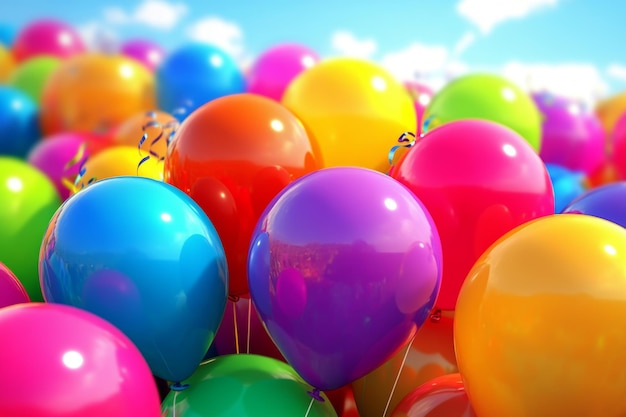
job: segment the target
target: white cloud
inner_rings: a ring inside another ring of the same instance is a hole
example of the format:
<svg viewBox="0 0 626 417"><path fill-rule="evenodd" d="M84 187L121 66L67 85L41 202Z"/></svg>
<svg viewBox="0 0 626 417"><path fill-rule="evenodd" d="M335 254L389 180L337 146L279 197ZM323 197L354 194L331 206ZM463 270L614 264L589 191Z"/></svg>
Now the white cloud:
<svg viewBox="0 0 626 417"><path fill-rule="evenodd" d="M159 29L167 30L171 29L186 15L188 10L186 5L182 3L172 3L162 0L145 0L140 4L131 12L127 12L118 7L110 7L104 10L104 16L106 21L112 24L126 24L137 23L152 27Z"/></svg>
<svg viewBox="0 0 626 417"><path fill-rule="evenodd" d="M556 6L559 0L460 0L457 6L457 12L472 23L484 34L490 33L494 27L508 20L521 19L534 12Z"/></svg>
<svg viewBox="0 0 626 417"><path fill-rule="evenodd" d="M510 62L502 67L502 74L509 79L529 91L537 91L546 90L555 94L581 101L588 105L595 103L599 97L607 93L608 85L603 78L599 69L592 64L584 63L573 63L551 64Z"/></svg>
<svg viewBox="0 0 626 417"><path fill-rule="evenodd" d="M243 41L244 37L242 29L236 24L217 17L212 16L200 20L193 24L188 30L188 35L192 40L211 44L216 46L236 59L240 61L246 61L250 59L244 56L244 46Z"/></svg>
<svg viewBox="0 0 626 417"><path fill-rule="evenodd" d="M626 82L626 66L621 64L614 63L609 65L606 71L607 75L610 77L623 82Z"/></svg>
<svg viewBox="0 0 626 417"><path fill-rule="evenodd" d="M371 39L358 39L353 33L346 31L337 31L332 35L331 42L332 48L340 54L346 56L367 59L371 58L377 50L377 43Z"/></svg>
<svg viewBox="0 0 626 417"><path fill-rule="evenodd" d="M77 28L79 34L89 50L96 52L112 53L118 50L119 38L114 31L97 22L89 22L82 25Z"/></svg>

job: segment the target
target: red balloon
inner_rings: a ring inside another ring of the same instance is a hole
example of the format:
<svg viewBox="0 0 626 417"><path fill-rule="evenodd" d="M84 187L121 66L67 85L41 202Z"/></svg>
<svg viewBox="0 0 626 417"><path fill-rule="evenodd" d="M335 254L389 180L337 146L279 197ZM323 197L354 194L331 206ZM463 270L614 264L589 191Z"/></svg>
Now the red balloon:
<svg viewBox="0 0 626 417"><path fill-rule="evenodd" d="M477 417L471 405L466 393L463 381L459 373L455 373L437 377L430 381L423 384L406 396L395 409L390 417Z"/></svg>
<svg viewBox="0 0 626 417"><path fill-rule="evenodd" d="M419 139L391 170L390 175L409 188L424 204L433 218L441 238L443 255L443 273L439 295L434 309L454 310L458 294L468 272L480 255L501 236L516 227L530 220L543 216L553 214L555 209L553 189L546 167L532 147L519 134L504 126L487 120L459 120L436 128Z"/></svg>
<svg viewBox="0 0 626 417"><path fill-rule="evenodd" d="M173 139L165 162L164 173L165 181L177 187L192 197L202 208L211 220L219 234L226 252L229 272L229 294L233 296L245 295L248 291L247 274L247 256L253 230L264 209L275 196L292 181L321 167L316 145L308 135L301 122L287 109L278 102L253 94L235 94L214 99L193 112L183 123Z"/></svg>

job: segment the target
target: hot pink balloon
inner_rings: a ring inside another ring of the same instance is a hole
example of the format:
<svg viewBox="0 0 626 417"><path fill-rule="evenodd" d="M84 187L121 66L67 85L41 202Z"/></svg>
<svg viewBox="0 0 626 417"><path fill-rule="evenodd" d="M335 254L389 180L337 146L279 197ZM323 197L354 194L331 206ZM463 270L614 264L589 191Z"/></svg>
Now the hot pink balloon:
<svg viewBox="0 0 626 417"><path fill-rule="evenodd" d="M603 131L600 123L595 115L587 111L579 104L571 100L548 93L538 93L533 95L533 99L544 116L540 156L545 163L558 165L577 172L593 173L604 160L604 148L605 144Z"/></svg>
<svg viewBox="0 0 626 417"><path fill-rule="evenodd" d="M124 334L108 322L86 311L59 304L30 303L16 305L0 309L0 332L3 341L0 345L0 416L44 417L108 417L115 416L160 417L160 401L156 385L149 368L139 351Z"/></svg>
<svg viewBox="0 0 626 417"><path fill-rule="evenodd" d="M29 296L21 283L15 275L0 261L0 308L16 304L25 303L30 302Z"/></svg>
<svg viewBox="0 0 626 417"><path fill-rule="evenodd" d="M58 20L50 19L43 19L32 22L24 27L17 35L13 45L13 54L17 62L21 62L33 57L41 55L48 55L60 58L67 58L86 51L86 47L80 36L74 28L66 23Z"/></svg>
<svg viewBox="0 0 626 417"><path fill-rule="evenodd" d="M423 115L435 92L429 87L421 83L413 81L407 81L404 85L411 95L413 99L417 118L417 134L419 135L421 132L421 128L423 121Z"/></svg>
<svg viewBox="0 0 626 417"><path fill-rule="evenodd" d="M315 65L320 59L317 53L307 47L296 44L282 44L271 48L262 53L253 64L248 74L248 84L247 91L255 94L262 95L280 101L285 90L292 80L303 71Z"/></svg>
<svg viewBox="0 0 626 417"><path fill-rule="evenodd" d="M64 178L72 183L77 174L78 175L80 166L84 163L88 155L86 148L81 156L79 151L87 139L83 134L77 133L59 133L37 143L28 156L28 162L40 170L52 180L60 195L63 200L68 199L70 192L68 186L63 183Z"/></svg>
<svg viewBox="0 0 626 417"><path fill-rule="evenodd" d="M122 54L139 62L153 72L161 63L165 55L165 50L160 46L154 42L146 39L131 39L122 44L120 51Z"/></svg>

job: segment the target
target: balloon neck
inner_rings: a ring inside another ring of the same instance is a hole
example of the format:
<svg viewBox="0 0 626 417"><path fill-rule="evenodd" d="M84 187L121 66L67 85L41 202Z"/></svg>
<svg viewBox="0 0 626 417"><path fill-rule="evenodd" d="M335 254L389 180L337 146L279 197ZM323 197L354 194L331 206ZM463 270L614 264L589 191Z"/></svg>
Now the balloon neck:
<svg viewBox="0 0 626 417"><path fill-rule="evenodd" d="M239 301L240 297L236 295L229 295L228 297L229 301L236 303Z"/></svg>
<svg viewBox="0 0 626 417"><path fill-rule="evenodd" d="M321 402L325 402L325 399L323 398L319 389L314 389L306 392L314 399Z"/></svg>
<svg viewBox="0 0 626 417"><path fill-rule="evenodd" d="M188 388L189 386L189 384L183 384L180 382L175 382L177 383L170 384L170 389L173 391L182 391Z"/></svg>
<svg viewBox="0 0 626 417"><path fill-rule="evenodd" d="M430 317L430 321L434 323L436 323L440 322L442 317L442 313L441 310L438 309L431 313Z"/></svg>

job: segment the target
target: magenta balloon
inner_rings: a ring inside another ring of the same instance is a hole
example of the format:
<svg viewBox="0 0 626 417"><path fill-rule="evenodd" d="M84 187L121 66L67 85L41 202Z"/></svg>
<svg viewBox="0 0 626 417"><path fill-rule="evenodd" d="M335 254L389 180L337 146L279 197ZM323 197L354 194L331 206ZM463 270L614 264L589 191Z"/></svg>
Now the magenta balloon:
<svg viewBox="0 0 626 417"><path fill-rule="evenodd" d="M73 161L78 155L81 146L86 140L85 136L79 133L60 133L49 137L37 143L28 156L28 162L47 175L49 179L53 182L63 200L67 199L70 194L69 188L63 184L63 179L72 180L79 173L79 169L82 163L84 163L88 155L86 150L78 160Z"/></svg>
<svg viewBox="0 0 626 417"><path fill-rule="evenodd" d="M165 50L159 45L152 41L144 39L132 39L125 42L120 48L120 53L139 62L153 72L161 63L165 55Z"/></svg>
<svg viewBox="0 0 626 417"><path fill-rule="evenodd" d="M147 364L139 351L124 334L108 322L86 311L65 305L42 303L17 304L0 310L0 332L3 341L0 348L0 416L93 417L129 416L140 417L160 417L160 401L156 385Z"/></svg>
<svg viewBox="0 0 626 417"><path fill-rule="evenodd" d="M572 170L589 174L595 171L604 159L604 135L600 124L595 115L587 111L579 104L570 100L547 93L539 93L532 96L534 100L544 117L540 156L545 163L558 165Z"/></svg>
<svg viewBox="0 0 626 417"><path fill-rule="evenodd" d="M11 305L30 302L29 296L21 283L8 267L1 262L0 263L0 308L9 306Z"/></svg>
<svg viewBox="0 0 626 417"><path fill-rule="evenodd" d="M248 264L249 285L251 298L272 338L290 365L315 389L328 390L339 388L371 372L398 351L415 333L429 315L438 292L441 278L441 244L431 216L413 193L391 177L368 169L353 167L338 167L319 170L292 183L270 204L260 219L251 241Z"/></svg>
<svg viewBox="0 0 626 417"><path fill-rule="evenodd" d="M48 55L63 59L85 52L86 48L84 43L80 36L73 27L62 21L51 19L43 19L32 22L24 27L17 35L12 48L14 56L19 63L33 57L43 55Z"/></svg>
<svg viewBox="0 0 626 417"><path fill-rule="evenodd" d="M313 66L321 60L318 54L309 48L298 44L284 44L270 48L259 56L250 69L247 78L247 92L262 95L280 101L285 90L292 80L303 71Z"/></svg>

